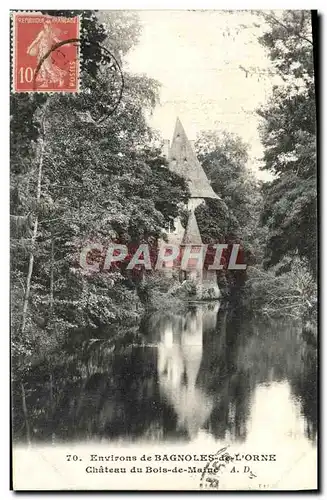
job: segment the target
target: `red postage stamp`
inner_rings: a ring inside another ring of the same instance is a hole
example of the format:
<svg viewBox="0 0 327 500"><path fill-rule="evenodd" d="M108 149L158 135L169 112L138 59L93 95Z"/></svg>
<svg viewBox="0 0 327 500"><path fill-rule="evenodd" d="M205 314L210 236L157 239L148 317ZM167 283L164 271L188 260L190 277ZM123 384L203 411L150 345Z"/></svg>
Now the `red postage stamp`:
<svg viewBox="0 0 327 500"><path fill-rule="evenodd" d="M12 68L13 92L70 92L75 93L79 91L79 51L80 17L58 17L45 15L38 13L29 13L17 12L13 14L12 51Z"/></svg>

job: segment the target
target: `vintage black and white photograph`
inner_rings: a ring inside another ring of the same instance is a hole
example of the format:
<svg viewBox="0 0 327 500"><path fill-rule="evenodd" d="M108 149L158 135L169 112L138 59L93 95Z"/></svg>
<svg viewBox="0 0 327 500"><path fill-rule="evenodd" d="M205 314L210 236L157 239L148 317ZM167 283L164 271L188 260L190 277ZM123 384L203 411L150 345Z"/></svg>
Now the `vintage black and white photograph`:
<svg viewBox="0 0 327 500"><path fill-rule="evenodd" d="M19 491L43 490L264 491L317 490L317 352L319 348L317 329L317 147L316 90L317 68L317 11L299 10L31 10L10 11L10 249L12 488Z"/></svg>

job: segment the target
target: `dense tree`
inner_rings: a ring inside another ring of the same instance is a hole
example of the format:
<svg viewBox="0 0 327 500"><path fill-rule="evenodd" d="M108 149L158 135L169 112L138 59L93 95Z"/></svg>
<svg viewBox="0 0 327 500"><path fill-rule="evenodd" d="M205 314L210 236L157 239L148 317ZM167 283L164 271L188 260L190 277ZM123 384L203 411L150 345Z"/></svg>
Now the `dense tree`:
<svg viewBox="0 0 327 500"><path fill-rule="evenodd" d="M268 29L260 40L263 46L267 48L268 54L274 65L277 73L281 78L281 84L274 87L271 98L258 112L262 119L261 133L264 147L264 168L275 174L275 179L264 186L263 193L265 202L262 219L268 230L265 264L270 267L282 261L285 256L293 257L297 254L308 263L312 273L316 274L316 122L311 15L309 11L285 11L280 17L275 14L264 14Z"/></svg>
<svg viewBox="0 0 327 500"><path fill-rule="evenodd" d="M187 190L184 180L169 172L157 149L152 146L153 133L146 123L144 115L146 109L151 109L157 100L157 83L145 77L124 74L124 90L121 102L113 115L109 113L112 95L112 81L107 64L100 64L97 51L83 71L83 91L76 95L52 95L45 98L16 96L12 109L13 132L12 165L12 251L13 341L18 351L23 344L24 352L38 348L45 342L50 345L55 336L72 328L103 325L122 319L127 323L136 317L137 297L134 280L118 271L110 273L90 273L80 268L79 257L81 249L90 242L101 242L105 247L112 240L139 242L156 239L164 227L178 215L181 203L187 199ZM138 23L127 16L126 23L123 14L113 15L109 28L120 33L119 37L110 39L110 49L121 58L131 45L138 32ZM20 121L20 112L25 112L31 124L36 124L32 131ZM92 15L96 43L102 38L103 28L96 29L98 22ZM98 69L94 73L94 61Z"/></svg>
<svg viewBox="0 0 327 500"><path fill-rule="evenodd" d="M221 197L221 201L207 199L205 204L200 206L196 211L202 236L205 242L210 243L214 241L227 242L241 240L248 251L253 254L258 252L257 231L260 210L262 203L259 187L259 183L247 166L248 156L247 147L238 136L229 133L223 130L202 132L195 143L198 156L215 192Z"/></svg>
<svg viewBox="0 0 327 500"><path fill-rule="evenodd" d="M223 270L217 273L219 287L224 295L232 295L236 290L240 292L246 279L246 271L228 271L227 268L233 244L240 244L240 248L237 263L250 265L262 259L261 245L262 241L262 231L258 231L258 226L262 201L260 193L260 185L247 165L248 157L247 146L239 137L224 130L204 131L198 137L195 145L196 151L213 189L220 196L221 200L209 199L196 208L196 215L203 242L208 244L223 243L229 246L223 251L222 258ZM208 257L208 264L212 262L212 257Z"/></svg>

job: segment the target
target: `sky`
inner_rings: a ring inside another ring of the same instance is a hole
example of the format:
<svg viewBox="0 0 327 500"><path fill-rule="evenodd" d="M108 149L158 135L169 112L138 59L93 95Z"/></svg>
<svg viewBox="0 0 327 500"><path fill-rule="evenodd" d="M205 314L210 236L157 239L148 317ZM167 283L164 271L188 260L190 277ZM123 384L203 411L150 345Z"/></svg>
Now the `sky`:
<svg viewBox="0 0 327 500"><path fill-rule="evenodd" d="M254 111L267 100L277 77L266 74L272 67L264 49L257 40L257 36L262 33L262 28L253 26L254 22L258 23L257 17L248 11L168 11L138 11L143 29L139 44L130 51L126 61L128 70L135 73L143 73L161 82L160 102L149 119L151 126L160 131L164 139L172 139L176 116L181 119L189 139L194 140L201 130L216 129L224 129L237 134L250 146L250 156L248 165L260 179L267 180L271 178L269 173L259 171L263 150L258 130L259 118Z"/></svg>

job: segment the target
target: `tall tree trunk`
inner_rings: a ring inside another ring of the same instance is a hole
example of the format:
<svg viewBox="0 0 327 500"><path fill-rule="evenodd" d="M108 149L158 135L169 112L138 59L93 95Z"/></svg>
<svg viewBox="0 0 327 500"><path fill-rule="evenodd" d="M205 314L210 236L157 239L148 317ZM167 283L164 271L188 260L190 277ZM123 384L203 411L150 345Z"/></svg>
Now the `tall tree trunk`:
<svg viewBox="0 0 327 500"><path fill-rule="evenodd" d="M32 276L33 272L34 260L34 253L36 240L37 236L38 226L38 222L39 218L37 212L34 223L32 236L31 241L31 249L29 257L29 263L23 306L22 320L22 324L21 333L23 334L25 330L27 317L27 313L30 295L31 281ZM41 134L39 138L38 151L38 175L36 197L36 206L38 207L41 196L42 178L43 161L44 157L45 145L45 121L48 105L50 98L48 98L44 106L41 121Z"/></svg>
<svg viewBox="0 0 327 500"><path fill-rule="evenodd" d="M49 320L51 321L53 315L54 299L54 251L55 243L53 233L51 236L51 248L50 269L50 294L49 315Z"/></svg>
<svg viewBox="0 0 327 500"><path fill-rule="evenodd" d="M29 423L28 416L27 408L25 391L23 383L21 383L22 398L22 402L23 410L25 420L26 434L27 442L30 446L31 442L31 438L30 427Z"/></svg>

